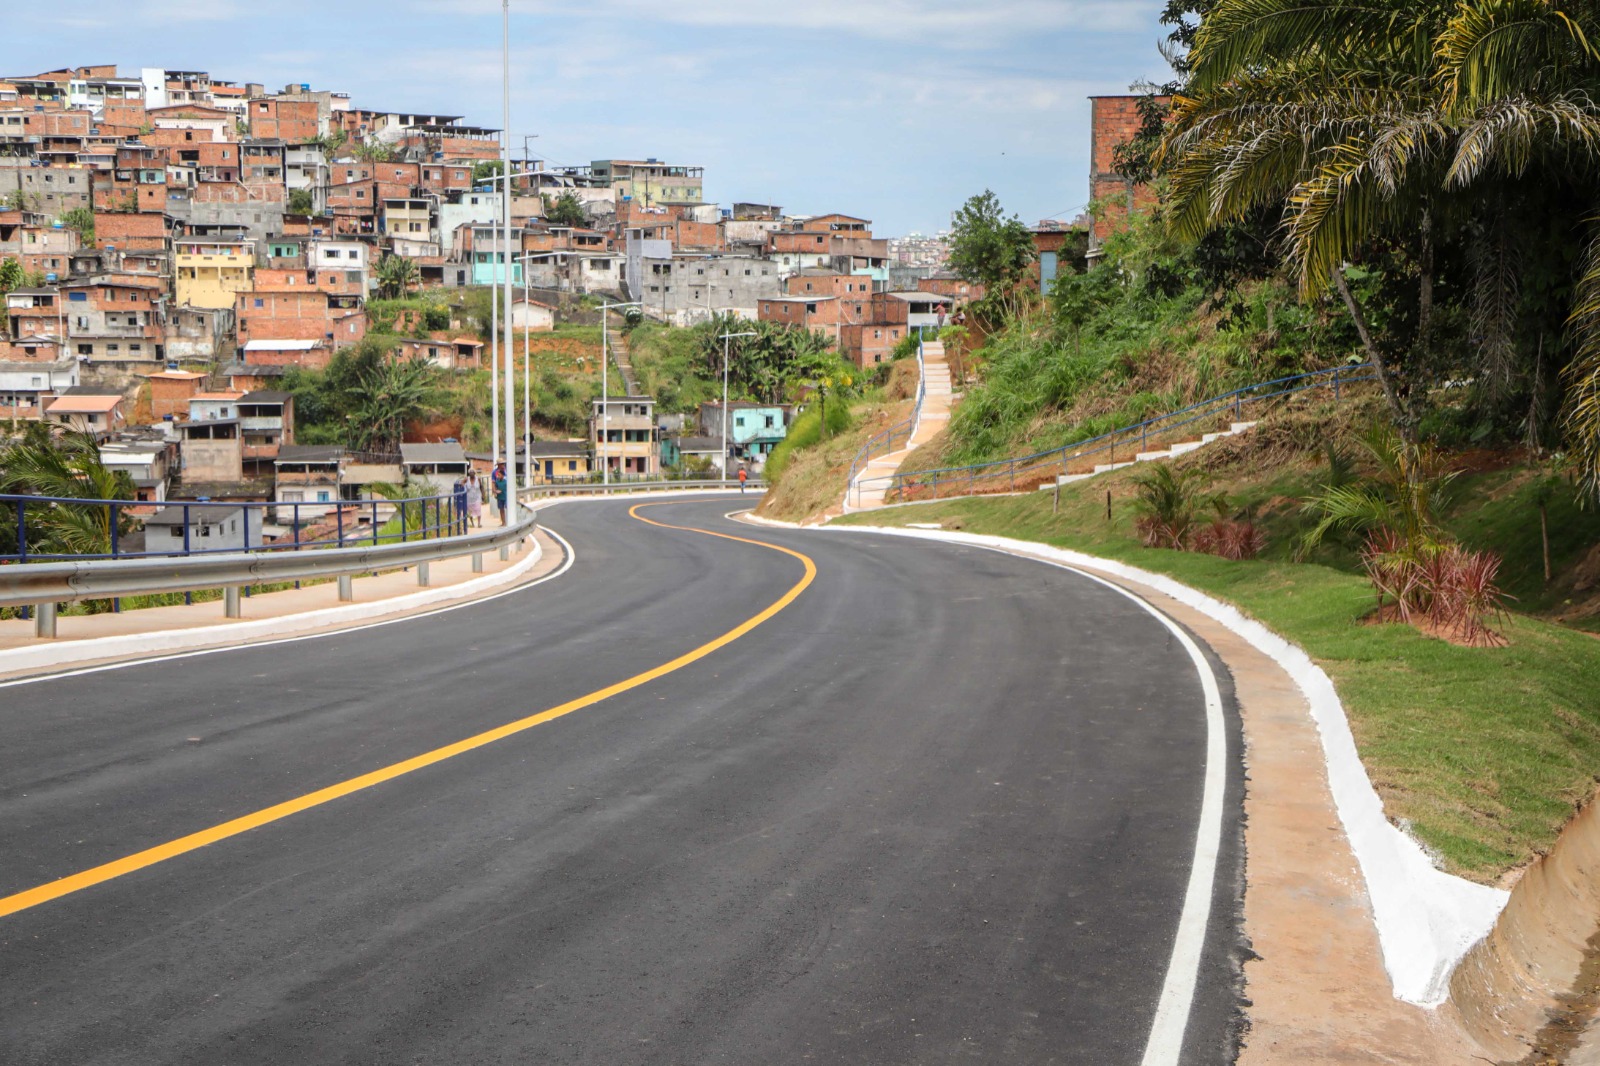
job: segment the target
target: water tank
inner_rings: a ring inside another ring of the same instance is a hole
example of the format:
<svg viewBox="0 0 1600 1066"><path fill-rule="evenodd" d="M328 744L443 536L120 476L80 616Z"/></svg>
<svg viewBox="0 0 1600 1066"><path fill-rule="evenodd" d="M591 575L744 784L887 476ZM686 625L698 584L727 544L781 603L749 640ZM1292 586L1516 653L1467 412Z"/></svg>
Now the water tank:
<svg viewBox="0 0 1600 1066"><path fill-rule="evenodd" d="M300 83L300 88L302 92L310 92L310 87L309 83Z"/></svg>

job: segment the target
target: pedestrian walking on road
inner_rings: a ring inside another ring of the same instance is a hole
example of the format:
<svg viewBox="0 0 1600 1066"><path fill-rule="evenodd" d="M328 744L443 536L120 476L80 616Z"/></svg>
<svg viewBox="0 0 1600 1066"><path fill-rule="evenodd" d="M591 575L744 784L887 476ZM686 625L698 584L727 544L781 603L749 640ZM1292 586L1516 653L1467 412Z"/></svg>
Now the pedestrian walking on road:
<svg viewBox="0 0 1600 1066"><path fill-rule="evenodd" d="M744 494L746 482L748 477L748 471L742 464L738 471L737 476L740 488L741 494Z"/></svg>
<svg viewBox="0 0 1600 1066"><path fill-rule="evenodd" d="M469 522L467 476L464 475L455 482L453 488L454 516L454 522L459 532L464 532Z"/></svg>
<svg viewBox="0 0 1600 1066"><path fill-rule="evenodd" d="M482 527L483 501L484 496L479 473L474 472L468 475L466 482L466 504L469 524L478 527Z"/></svg>

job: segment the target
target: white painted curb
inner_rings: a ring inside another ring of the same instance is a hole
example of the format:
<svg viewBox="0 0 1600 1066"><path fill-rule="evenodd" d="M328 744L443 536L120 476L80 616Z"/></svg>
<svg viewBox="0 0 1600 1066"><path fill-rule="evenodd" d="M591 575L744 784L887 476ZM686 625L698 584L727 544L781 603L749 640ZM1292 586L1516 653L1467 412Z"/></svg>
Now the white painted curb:
<svg viewBox="0 0 1600 1066"><path fill-rule="evenodd" d="M368 602L355 603L272 618L222 623L194 628L41 643L37 645L0 651L0 674L51 669L100 660L135 656L139 657L292 636L332 626L340 626L410 613L451 601L478 596L518 580L539 563L543 549L534 538L525 558L505 570L461 583Z"/></svg>
<svg viewBox="0 0 1600 1066"><path fill-rule="evenodd" d="M937 540L1030 555L1067 565L1101 571L1150 588L1207 615L1250 643L1284 669L1305 695L1320 736L1331 790L1342 823L1365 879L1385 963L1396 998L1425 1007L1438 1006L1447 997L1449 975L1468 949L1490 932L1510 894L1439 871L1418 842L1389 822L1360 758L1347 718L1332 682L1304 651L1235 608L1165 576L1117 562L1033 542L984 535L862 526L827 526L831 533L859 532Z"/></svg>

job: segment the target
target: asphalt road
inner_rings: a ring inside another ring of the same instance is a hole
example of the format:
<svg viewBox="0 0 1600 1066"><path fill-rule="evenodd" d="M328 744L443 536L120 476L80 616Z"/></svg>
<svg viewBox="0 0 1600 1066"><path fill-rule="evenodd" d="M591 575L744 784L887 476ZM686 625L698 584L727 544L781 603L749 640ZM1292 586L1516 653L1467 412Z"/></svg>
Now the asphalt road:
<svg viewBox="0 0 1600 1066"><path fill-rule="evenodd" d="M815 560L816 579L786 607L724 647L629 690L460 755L0 919L0 1064L110 1063L1139 1063L1167 971L1195 847L1207 741L1199 675L1179 642L1136 603L1078 574L982 550L875 536L756 530L721 517L738 504L725 498L651 506L642 516L787 546ZM545 523L572 542L577 560L565 576L489 602L400 624L0 688L0 898L118 859L557 706L674 660L755 617L805 578L803 561L764 547L644 524L617 501L551 507ZM1230 697L1225 832L1183 1062L1232 1062L1238 1001L1241 776Z"/></svg>

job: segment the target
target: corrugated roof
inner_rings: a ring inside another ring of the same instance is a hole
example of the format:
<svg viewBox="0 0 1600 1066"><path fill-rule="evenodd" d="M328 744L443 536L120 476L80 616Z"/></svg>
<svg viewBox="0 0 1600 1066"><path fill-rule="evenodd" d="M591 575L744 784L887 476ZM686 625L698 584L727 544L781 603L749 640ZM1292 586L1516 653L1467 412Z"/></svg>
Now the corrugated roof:
<svg viewBox="0 0 1600 1066"><path fill-rule="evenodd" d="M466 455L462 446L458 443L401 443L400 448L402 464L451 463L466 463Z"/></svg>

